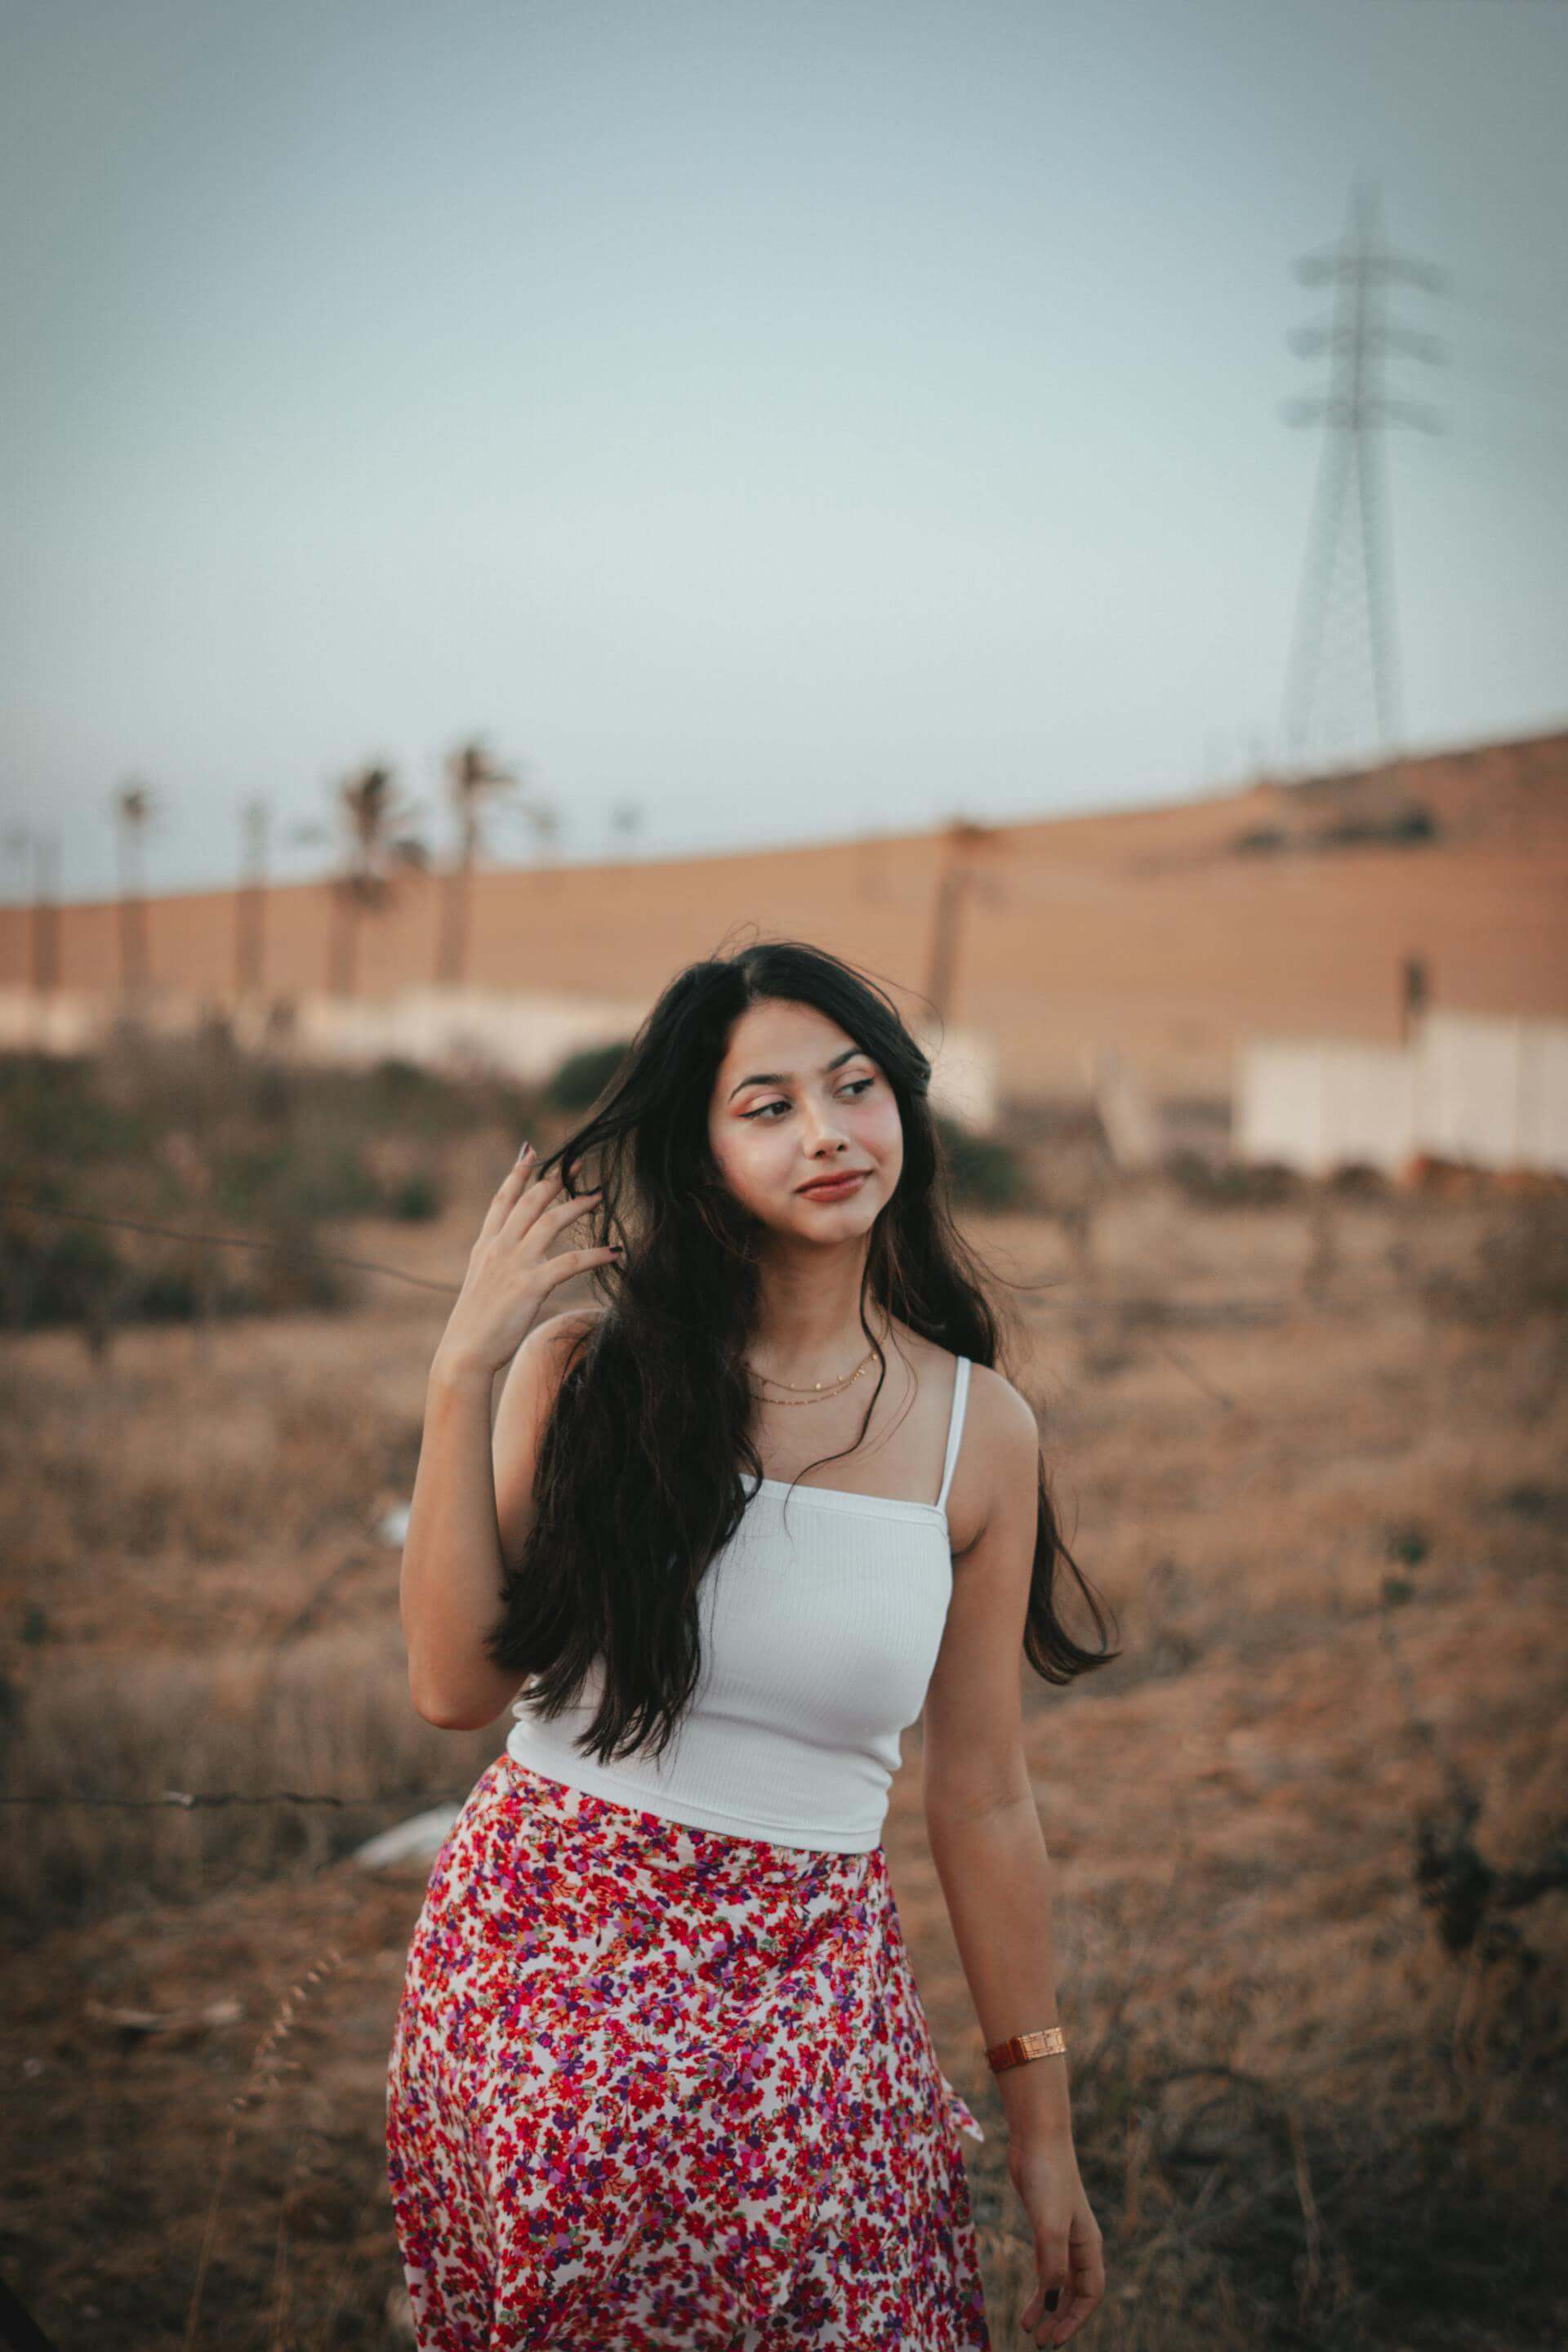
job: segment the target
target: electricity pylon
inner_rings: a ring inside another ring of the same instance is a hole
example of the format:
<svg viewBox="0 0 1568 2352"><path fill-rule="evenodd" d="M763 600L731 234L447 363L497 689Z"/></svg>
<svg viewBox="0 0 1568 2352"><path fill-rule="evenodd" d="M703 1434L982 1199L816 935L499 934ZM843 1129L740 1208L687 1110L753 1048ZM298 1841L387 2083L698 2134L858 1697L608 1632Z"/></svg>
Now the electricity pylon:
<svg viewBox="0 0 1568 2352"><path fill-rule="evenodd" d="M1292 425L1321 421L1328 426L1322 447L1282 711L1282 751L1288 766L1331 746L1373 736L1382 750L1394 748L1402 725L1387 503L1376 432L1385 423L1406 423L1431 433L1442 429L1434 412L1420 404L1384 395L1381 378L1383 356L1391 350L1432 362L1443 357L1442 345L1428 334L1392 325L1382 314L1383 289L1401 281L1428 291L1441 290L1445 276L1429 265L1394 254L1380 243L1376 190L1359 177L1352 188L1346 236L1339 246L1298 259L1293 272L1304 283L1334 285L1332 320L1296 331L1288 340L1301 355L1330 354L1331 377L1326 395L1284 403L1281 411Z"/></svg>

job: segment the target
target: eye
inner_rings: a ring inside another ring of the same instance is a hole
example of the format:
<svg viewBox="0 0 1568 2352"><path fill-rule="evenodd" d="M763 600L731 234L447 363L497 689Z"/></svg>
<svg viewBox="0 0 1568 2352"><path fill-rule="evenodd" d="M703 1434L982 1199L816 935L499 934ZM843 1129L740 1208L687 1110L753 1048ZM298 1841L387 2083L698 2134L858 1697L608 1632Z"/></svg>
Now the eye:
<svg viewBox="0 0 1568 2352"><path fill-rule="evenodd" d="M773 1110L787 1110L792 1107L785 1098L776 1098L760 1105L742 1116L746 1118L754 1120ZM866 1076L851 1082L839 1091L858 1099L860 1094L876 1083L875 1076Z"/></svg>

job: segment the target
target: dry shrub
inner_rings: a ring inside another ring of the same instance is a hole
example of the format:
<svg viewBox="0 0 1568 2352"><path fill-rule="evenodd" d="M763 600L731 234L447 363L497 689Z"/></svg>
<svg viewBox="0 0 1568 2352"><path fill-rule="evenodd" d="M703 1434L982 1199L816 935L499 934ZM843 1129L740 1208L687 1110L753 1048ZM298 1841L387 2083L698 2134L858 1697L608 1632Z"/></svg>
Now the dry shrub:
<svg viewBox="0 0 1568 2352"><path fill-rule="evenodd" d="M1041 1280L1030 1374L1075 1550L1123 1628L1126 1664L1069 1694L1030 1692L1029 1762L1058 1879L1077 2147L1110 2257L1108 2307L1081 2340L1113 2352L1250 2352L1320 2342L1340 2352L1526 2352L1568 2337L1552 2311L1555 2205L1563 2200L1563 1893L1495 1916L1470 1898L1487 1871L1506 1892L1552 1853L1564 1752L1548 1664L1562 1556L1564 1429L1550 1242L1495 1202L1343 1199L1334 1208L1341 1271L1326 1306L1300 1305L1306 1204L1185 1207L1177 1191L1110 1196L1094 1226L1099 1277L1121 1361L1108 1377L1055 1284ZM378 2145L386 2035L422 1873L321 1868L422 1799L398 1809L15 1810L6 1892L26 1917L82 1926L16 1958L33 1991L13 2061L40 2179L18 2288L61 2342L179 2343L227 2111L278 1993L336 1939L354 1961L315 1992L288 2045L297 2064L236 2137L202 2303L204 2332L242 2352L380 2343L397 2271ZM438 1320L388 1296L361 1316L221 1328L204 1364L183 1334L129 1333L110 1381L46 1333L0 1370L11 1551L29 1567L26 1597L53 1608L68 1577L98 1594L79 1650L60 1637L18 1653L14 1790L468 1788L500 1740L424 1727L408 1701L390 1553L311 1603L349 1548L310 1534L408 1486L411 1424ZM891 1841L907 1843L905 1925L943 2060L991 2127L994 2096L936 1895L910 1878L924 1846L909 1775L895 1793ZM1034 2279L998 2132L969 2163L994 2342L1012 2342ZM121 2050L83 2017L79 1989L168 2008L237 1994L251 2022L176 2049L163 2034ZM1419 1825L1442 1777L1405 1705L1382 1638L1395 1622L1416 1710L1485 1798L1469 1850ZM1487 1328L1421 1311L1426 1275L1486 1276ZM1007 1224L1020 1274L1044 1277L1066 1255L1054 1226L1021 1217ZM181 1549L215 1553L234 1523L237 1564L194 1586ZM124 1529L169 1548L132 1554ZM118 2149L95 2174L99 2129Z"/></svg>
<svg viewBox="0 0 1568 2352"><path fill-rule="evenodd" d="M1538 1316L1568 1317L1568 1190L1517 1200L1493 1212L1477 1244L1472 1265L1465 1270L1439 1269L1430 1276L1425 1286L1428 1306L1436 1312L1463 1322L1492 1326L1520 1324Z"/></svg>
<svg viewBox="0 0 1568 2352"><path fill-rule="evenodd" d="M197 1361L189 1335L128 1334L114 1365L91 1372L53 1335L37 1342L25 1378L19 1358L0 1369L0 1549L15 1589L30 1593L41 1616L41 1638L138 1640L205 1607L216 1631L224 1629L212 1590L244 1581L243 1616L228 1621L231 1637L285 1612L289 1590L327 1571L317 1548L365 1543L374 1514L410 1489L420 1433L405 1409L380 1409L368 1349L365 1378L348 1377L279 1320L222 1334L209 1358ZM203 1579L203 1563L235 1563L226 1578ZM280 1586L275 1611L267 1608L269 1580Z"/></svg>
<svg viewBox="0 0 1568 2352"><path fill-rule="evenodd" d="M496 1748L494 1734L459 1738L427 1726L411 1706L401 1635L394 1626L374 1643L359 1634L319 1637L277 1654L217 1652L195 1661L168 1658L64 1661L22 1693L23 1717L10 1747L7 1790L12 1830L0 1858L0 1906L23 1939L123 1907L198 1900L225 1884L244 1885L321 1868L395 1820L473 1781ZM82 1794L157 1800L166 1791L254 1794L283 1790L353 1799L384 1790L405 1792L384 1804L84 1805L61 1801Z"/></svg>

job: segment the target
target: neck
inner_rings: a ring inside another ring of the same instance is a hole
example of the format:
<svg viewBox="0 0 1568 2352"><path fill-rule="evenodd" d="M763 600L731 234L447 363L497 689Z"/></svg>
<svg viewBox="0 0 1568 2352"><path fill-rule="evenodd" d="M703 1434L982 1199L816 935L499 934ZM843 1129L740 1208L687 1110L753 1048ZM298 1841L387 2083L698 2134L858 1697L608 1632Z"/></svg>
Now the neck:
<svg viewBox="0 0 1568 2352"><path fill-rule="evenodd" d="M861 1236L836 1246L781 1242L770 1248L760 1264L757 1316L745 1353L752 1367L777 1380L812 1381L848 1371L865 1355L868 1344L860 1319L860 1290L868 1242ZM867 1318L873 1332L884 1337L888 1318L876 1301L868 1299Z"/></svg>

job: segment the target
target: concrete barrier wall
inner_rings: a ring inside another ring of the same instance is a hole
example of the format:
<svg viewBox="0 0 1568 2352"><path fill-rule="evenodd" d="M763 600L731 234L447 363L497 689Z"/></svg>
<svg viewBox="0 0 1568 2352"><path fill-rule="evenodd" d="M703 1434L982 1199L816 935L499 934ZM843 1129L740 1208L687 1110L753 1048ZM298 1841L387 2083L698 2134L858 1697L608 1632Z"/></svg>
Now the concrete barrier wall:
<svg viewBox="0 0 1568 2352"><path fill-rule="evenodd" d="M1243 1160L1277 1161L1314 1173L1357 1161L1394 1171L1417 1152L1488 1167L1512 1167L1568 1173L1568 1024L1444 1012L1424 1017L1406 1048L1381 1048L1321 1039L1250 1041L1237 1056L1235 1095L1235 1149Z"/></svg>
<svg viewBox="0 0 1568 2352"><path fill-rule="evenodd" d="M1447 1158L1568 1171L1568 1024L1445 1014L1426 1024L1421 1070L1425 1147Z"/></svg>
<svg viewBox="0 0 1568 2352"><path fill-rule="evenodd" d="M1248 1045L1238 1057L1234 1132L1236 1153L1247 1160L1279 1162L1315 1174L1352 1161L1395 1171L1414 1150L1414 1071L1410 1055L1402 1049L1303 1040Z"/></svg>
<svg viewBox="0 0 1568 2352"><path fill-rule="evenodd" d="M1525 1165L1568 1171L1568 1023L1526 1024L1531 1059L1522 1078L1521 1152Z"/></svg>
<svg viewBox="0 0 1568 2352"><path fill-rule="evenodd" d="M363 1068L391 1056L458 1075L490 1069L528 1084L542 1083L568 1055L631 1038L650 1008L647 1003L565 994L414 987L380 999L306 994L291 1000L245 999L226 1013L240 1045L314 1064ZM41 993L0 988L0 1049L78 1054L102 1049L121 1012L120 1000L101 993L56 991ZM950 1026L943 1035L910 1024L933 1065L931 1097L934 1107L975 1133L993 1132L999 1108L999 1058L996 1041L988 1032ZM153 1033L173 1037L195 1033L208 1011L200 1000L160 991L148 993L139 1016Z"/></svg>
<svg viewBox="0 0 1568 2352"><path fill-rule="evenodd" d="M69 1056L91 1051L103 1042L110 1025L108 1001L92 992L57 990L36 992L18 987L0 988L0 1049L8 1052L40 1052Z"/></svg>
<svg viewBox="0 0 1568 2352"><path fill-rule="evenodd" d="M526 1083L542 1083L570 1055L630 1038L648 1010L643 1003L579 997L449 990L412 988L391 998L374 1001L318 995L298 999L285 1049L310 1061L364 1067L390 1056L454 1072L490 1070Z"/></svg>

